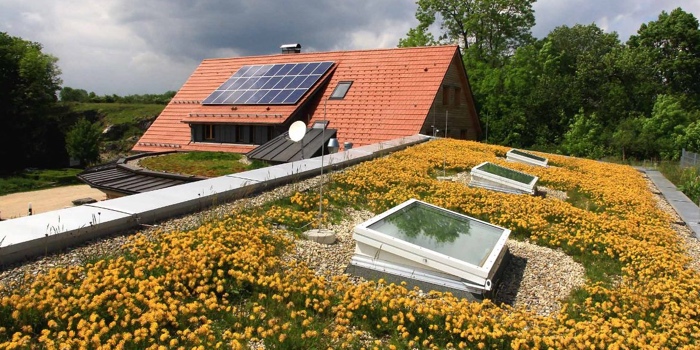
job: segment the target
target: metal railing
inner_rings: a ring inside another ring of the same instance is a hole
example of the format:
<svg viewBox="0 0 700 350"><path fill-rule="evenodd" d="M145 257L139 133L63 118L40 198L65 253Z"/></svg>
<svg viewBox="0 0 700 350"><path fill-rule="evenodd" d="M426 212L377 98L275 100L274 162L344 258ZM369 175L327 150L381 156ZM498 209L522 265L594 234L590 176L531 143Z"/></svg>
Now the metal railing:
<svg viewBox="0 0 700 350"><path fill-rule="evenodd" d="M700 154L692 152L687 151L684 149L682 149L682 153L680 161L680 168L695 167L700 168Z"/></svg>

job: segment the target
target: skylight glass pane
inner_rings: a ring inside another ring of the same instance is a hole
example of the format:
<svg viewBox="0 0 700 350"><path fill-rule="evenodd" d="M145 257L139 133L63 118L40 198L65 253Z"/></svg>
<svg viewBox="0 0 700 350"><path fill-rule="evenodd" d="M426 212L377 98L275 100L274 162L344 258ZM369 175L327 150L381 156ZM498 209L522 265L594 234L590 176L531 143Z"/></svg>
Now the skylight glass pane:
<svg viewBox="0 0 700 350"><path fill-rule="evenodd" d="M529 158L542 162L546 161L547 159L542 157L536 156L536 155L524 152L514 149L510 151L515 154Z"/></svg>
<svg viewBox="0 0 700 350"><path fill-rule="evenodd" d="M347 93L349 89L352 84L352 82L339 82L330 97L332 99L343 99Z"/></svg>
<svg viewBox="0 0 700 350"><path fill-rule="evenodd" d="M524 184L528 184L532 182L535 178L534 176L526 174L510 169L491 163L486 163L479 167L479 169L488 173L502 177L519 182Z"/></svg>
<svg viewBox="0 0 700 350"><path fill-rule="evenodd" d="M478 266L482 266L494 248L503 233L503 229L470 219L464 216L455 215L451 212L421 204L416 202L368 226L368 228L378 232L445 255Z"/></svg>

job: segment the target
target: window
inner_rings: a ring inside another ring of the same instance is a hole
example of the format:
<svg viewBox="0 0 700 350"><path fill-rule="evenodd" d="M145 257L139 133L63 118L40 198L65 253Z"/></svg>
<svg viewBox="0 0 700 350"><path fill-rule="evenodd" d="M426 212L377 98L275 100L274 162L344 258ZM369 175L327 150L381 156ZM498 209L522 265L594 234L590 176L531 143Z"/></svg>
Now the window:
<svg viewBox="0 0 700 350"><path fill-rule="evenodd" d="M449 86L445 85L443 85L442 90L442 104L444 105L448 105L449 103Z"/></svg>
<svg viewBox="0 0 700 350"><path fill-rule="evenodd" d="M356 226L353 235L356 245L356 249L349 266L350 272L356 267L363 268L355 270L362 274L368 269L372 276L375 271L382 274L393 275L403 279L412 279L431 284L479 294L486 294L496 288L492 281L498 281L500 267L507 250L505 245L511 232L507 229L414 199L411 199Z"/></svg>
<svg viewBox="0 0 700 350"><path fill-rule="evenodd" d="M212 124L206 124L202 127L204 127L204 139L207 140L213 140L215 137L215 126Z"/></svg>
<svg viewBox="0 0 700 350"><path fill-rule="evenodd" d="M461 102L461 88L457 87L455 87L454 92L455 93L454 98L454 105L456 106L460 106Z"/></svg>
<svg viewBox="0 0 700 350"><path fill-rule="evenodd" d="M331 95L329 99L344 99L347 93L353 82L351 81L342 81L338 83L338 84Z"/></svg>
<svg viewBox="0 0 700 350"><path fill-rule="evenodd" d="M238 143L244 143L244 127L239 125L240 126L236 126L236 135L235 142Z"/></svg>

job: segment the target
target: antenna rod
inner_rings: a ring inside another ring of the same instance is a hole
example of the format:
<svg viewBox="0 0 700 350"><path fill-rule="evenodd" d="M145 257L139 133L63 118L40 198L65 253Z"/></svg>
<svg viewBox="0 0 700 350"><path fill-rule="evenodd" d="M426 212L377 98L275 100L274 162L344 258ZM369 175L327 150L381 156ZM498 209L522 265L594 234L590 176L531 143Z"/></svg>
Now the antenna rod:
<svg viewBox="0 0 700 350"><path fill-rule="evenodd" d="M323 192L323 186L324 180L323 176L324 160L325 137L326 121L326 109L327 99L324 99L324 126L322 130L322 136L321 159L321 175L319 189L319 207L318 224L318 228L320 232L322 225L322 214Z"/></svg>

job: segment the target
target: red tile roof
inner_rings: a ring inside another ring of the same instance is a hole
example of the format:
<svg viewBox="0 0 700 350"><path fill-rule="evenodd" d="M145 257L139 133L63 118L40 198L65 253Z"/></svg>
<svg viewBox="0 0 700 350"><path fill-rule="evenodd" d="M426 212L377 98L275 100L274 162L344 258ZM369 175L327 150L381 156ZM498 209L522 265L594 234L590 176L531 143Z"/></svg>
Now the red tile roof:
<svg viewBox="0 0 700 350"><path fill-rule="evenodd" d="M243 153L253 149L254 145L190 143L190 123L282 124L302 106L309 104L310 123L327 118L330 127L338 130L338 139L342 142L349 141L359 146L419 133L423 125L453 59L461 60L457 46L432 46L428 47L306 53L212 59L204 60L187 81L165 109L134 147L134 151L161 151L168 148L182 150L217 150ZM251 65L317 61L334 61L336 65L295 105L200 105L202 101L242 66ZM339 81L354 81L344 99L327 99ZM320 98L313 94L314 89L322 89Z"/></svg>

